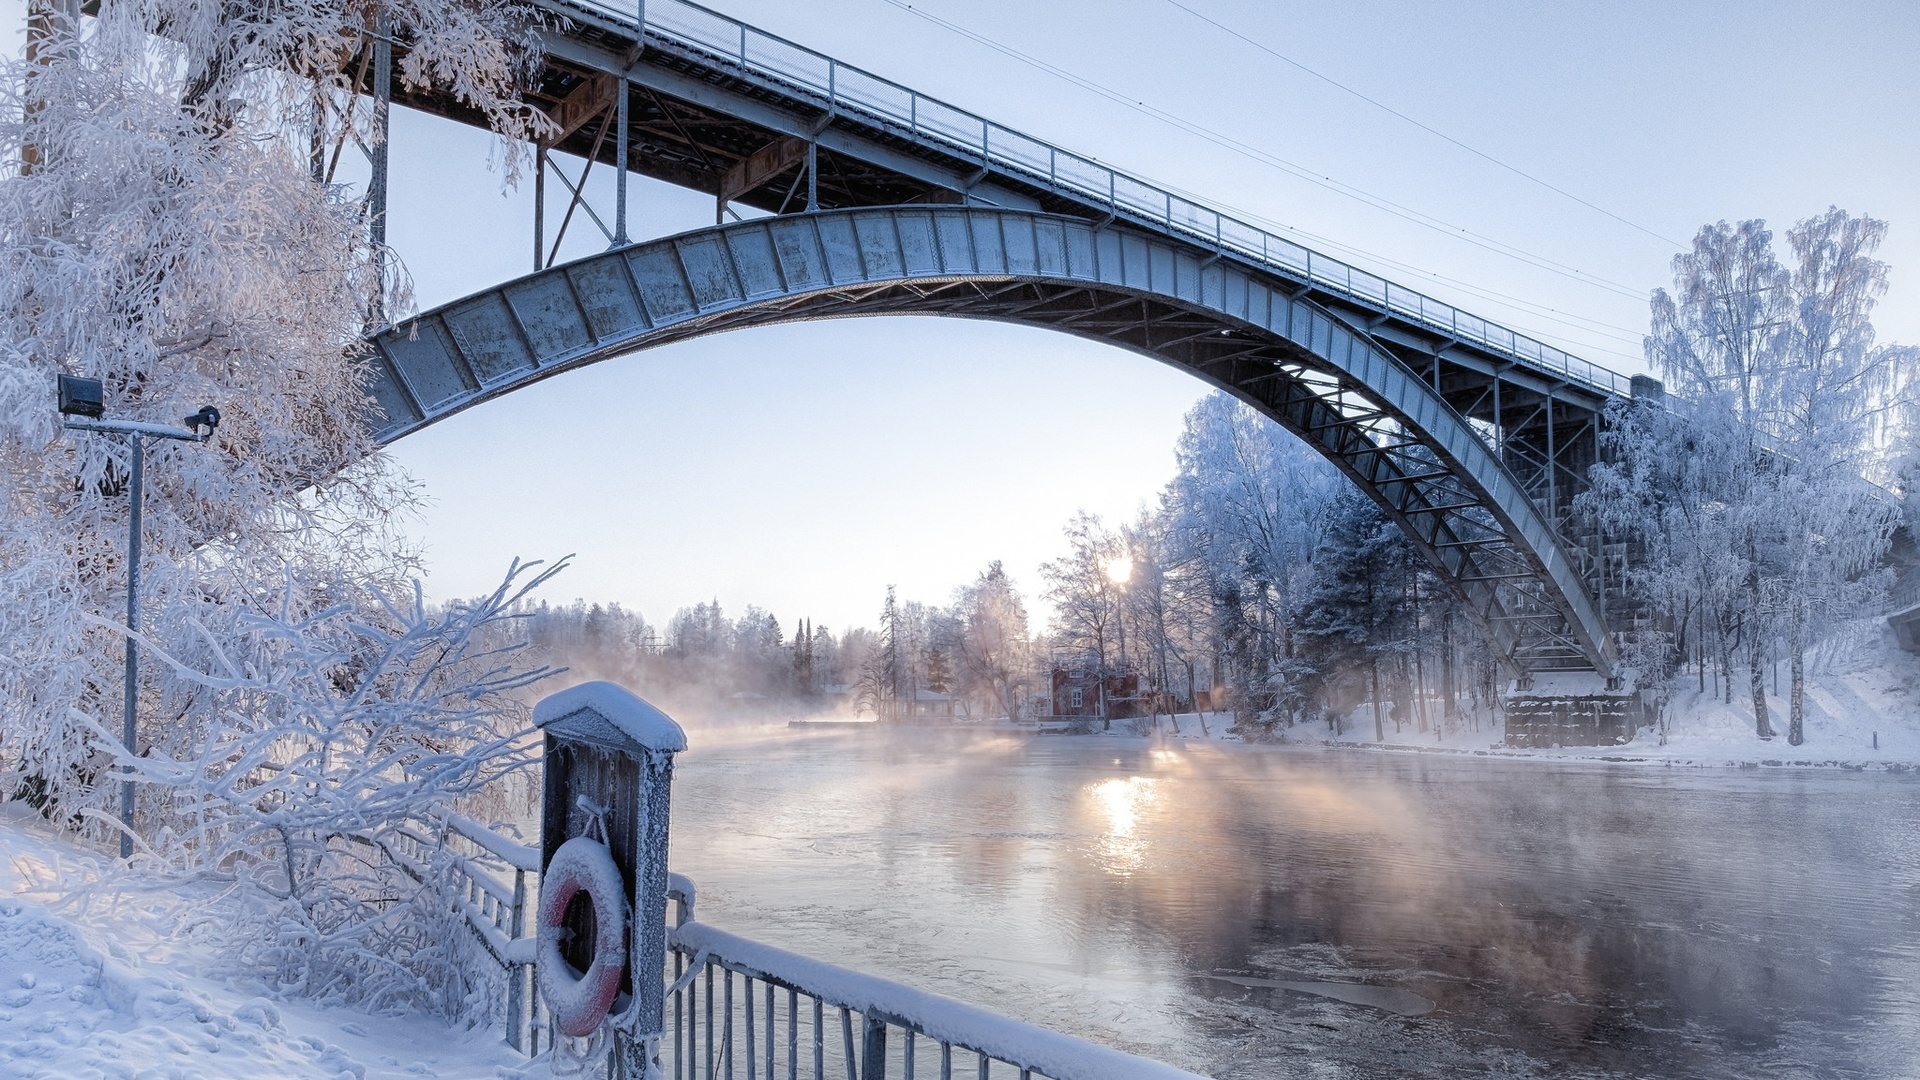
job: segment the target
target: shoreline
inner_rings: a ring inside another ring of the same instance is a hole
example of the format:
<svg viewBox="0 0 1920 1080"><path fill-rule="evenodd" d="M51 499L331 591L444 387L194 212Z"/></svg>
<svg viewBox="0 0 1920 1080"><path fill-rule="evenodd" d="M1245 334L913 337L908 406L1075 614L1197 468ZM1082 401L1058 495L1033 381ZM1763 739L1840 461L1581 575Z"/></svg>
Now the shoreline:
<svg viewBox="0 0 1920 1080"><path fill-rule="evenodd" d="M1384 742L1320 738L1247 739L1223 730L1207 736L1169 733L1135 734L1129 732L1045 733L1048 738L1120 739L1150 744L1183 744L1232 745L1251 748L1330 750L1352 752L1413 754L1566 764L1581 764L1745 771L1810 769L1849 772L1875 772L1893 775L1920 774L1920 762L1896 758L1853 758L1829 755L1775 754L1734 755L1719 751L1669 754L1639 748L1637 742L1611 746L1534 749L1497 746L1424 745L1410 742Z"/></svg>
<svg viewBox="0 0 1920 1080"><path fill-rule="evenodd" d="M1744 759L1719 759L1696 756L1669 756L1631 753L1634 743L1611 747L1568 747L1542 751L1513 748L1470 749L1459 747L1331 740L1312 742L1249 743L1245 745L1312 746L1344 750L1441 755L1456 757L1483 757L1556 763L1573 763L1650 765L1672 768L1717 769L1756 771L1767 769L1826 769L1855 772L1920 773L1920 764L1899 760L1820 759L1771 757Z"/></svg>

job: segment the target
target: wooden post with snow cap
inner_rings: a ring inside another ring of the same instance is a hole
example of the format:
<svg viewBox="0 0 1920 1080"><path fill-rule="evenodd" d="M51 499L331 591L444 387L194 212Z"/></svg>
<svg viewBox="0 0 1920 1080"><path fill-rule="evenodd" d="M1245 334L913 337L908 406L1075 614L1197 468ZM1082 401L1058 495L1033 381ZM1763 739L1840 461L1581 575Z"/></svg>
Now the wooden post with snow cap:
<svg viewBox="0 0 1920 1080"><path fill-rule="evenodd" d="M659 1075L651 1066L664 1032L665 933L670 786L674 755L686 748L684 732L669 716L620 686L607 682L591 682L551 695L535 706L534 721L545 733L542 836L543 900L548 880L545 873L562 844L583 836L605 843L625 885L628 930L625 969L607 1023L612 1032L609 1077L636 1080ZM572 969L564 978L591 973L598 925L593 904L575 901L567 905L559 954Z"/></svg>

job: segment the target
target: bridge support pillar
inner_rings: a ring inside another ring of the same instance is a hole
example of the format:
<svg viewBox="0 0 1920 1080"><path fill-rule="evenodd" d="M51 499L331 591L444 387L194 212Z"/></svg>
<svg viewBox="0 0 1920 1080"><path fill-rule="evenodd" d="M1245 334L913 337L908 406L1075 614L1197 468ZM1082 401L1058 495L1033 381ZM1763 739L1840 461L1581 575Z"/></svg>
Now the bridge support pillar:
<svg viewBox="0 0 1920 1080"><path fill-rule="evenodd" d="M546 260L544 244L544 222L545 182L547 167L547 150L544 144L536 144L536 170L534 183L533 234L533 270L537 272L546 269Z"/></svg>
<svg viewBox="0 0 1920 1080"><path fill-rule="evenodd" d="M1622 745L1631 741L1637 731L1648 719L1648 706L1630 672L1625 676L1609 678L1590 672L1533 672L1529 678L1514 681L1504 698L1505 746L1523 748Z"/></svg>
<svg viewBox="0 0 1920 1080"><path fill-rule="evenodd" d="M611 244L616 247L624 246L630 243L627 226L629 155L629 101L630 87L624 76L617 81L615 109L616 141L616 183L615 234Z"/></svg>
<svg viewBox="0 0 1920 1080"><path fill-rule="evenodd" d="M806 210L811 213L819 210L817 178L817 141L809 138L806 155L807 189L807 201Z"/></svg>
<svg viewBox="0 0 1920 1080"><path fill-rule="evenodd" d="M389 258L386 251L388 197L392 51L391 42L391 27L385 8L381 7L376 14L374 28L372 85L374 117L374 132L369 154L371 168L367 191L369 240L379 271L379 294L375 301L374 322L384 322Z"/></svg>

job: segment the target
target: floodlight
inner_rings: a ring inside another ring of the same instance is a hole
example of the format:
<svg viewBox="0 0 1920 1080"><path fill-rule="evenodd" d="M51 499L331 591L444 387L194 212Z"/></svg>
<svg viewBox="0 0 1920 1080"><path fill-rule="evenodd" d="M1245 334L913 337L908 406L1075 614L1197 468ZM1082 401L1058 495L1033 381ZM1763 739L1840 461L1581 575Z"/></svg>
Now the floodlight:
<svg viewBox="0 0 1920 1080"><path fill-rule="evenodd" d="M97 419L104 415L104 392L101 380L59 374L57 379L58 407L61 414Z"/></svg>

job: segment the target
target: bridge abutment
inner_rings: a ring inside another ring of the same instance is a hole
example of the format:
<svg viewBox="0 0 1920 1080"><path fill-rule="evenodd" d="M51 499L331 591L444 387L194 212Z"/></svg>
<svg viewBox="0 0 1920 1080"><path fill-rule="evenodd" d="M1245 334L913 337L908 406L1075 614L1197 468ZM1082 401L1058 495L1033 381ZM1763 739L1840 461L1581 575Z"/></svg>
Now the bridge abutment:
<svg viewBox="0 0 1920 1080"><path fill-rule="evenodd" d="M1546 672L1512 683L1504 699L1505 745L1517 748L1547 748L1622 745L1631 741L1638 729L1649 721L1648 706L1633 677L1616 680L1617 686L1609 690L1609 681L1589 672Z"/></svg>

